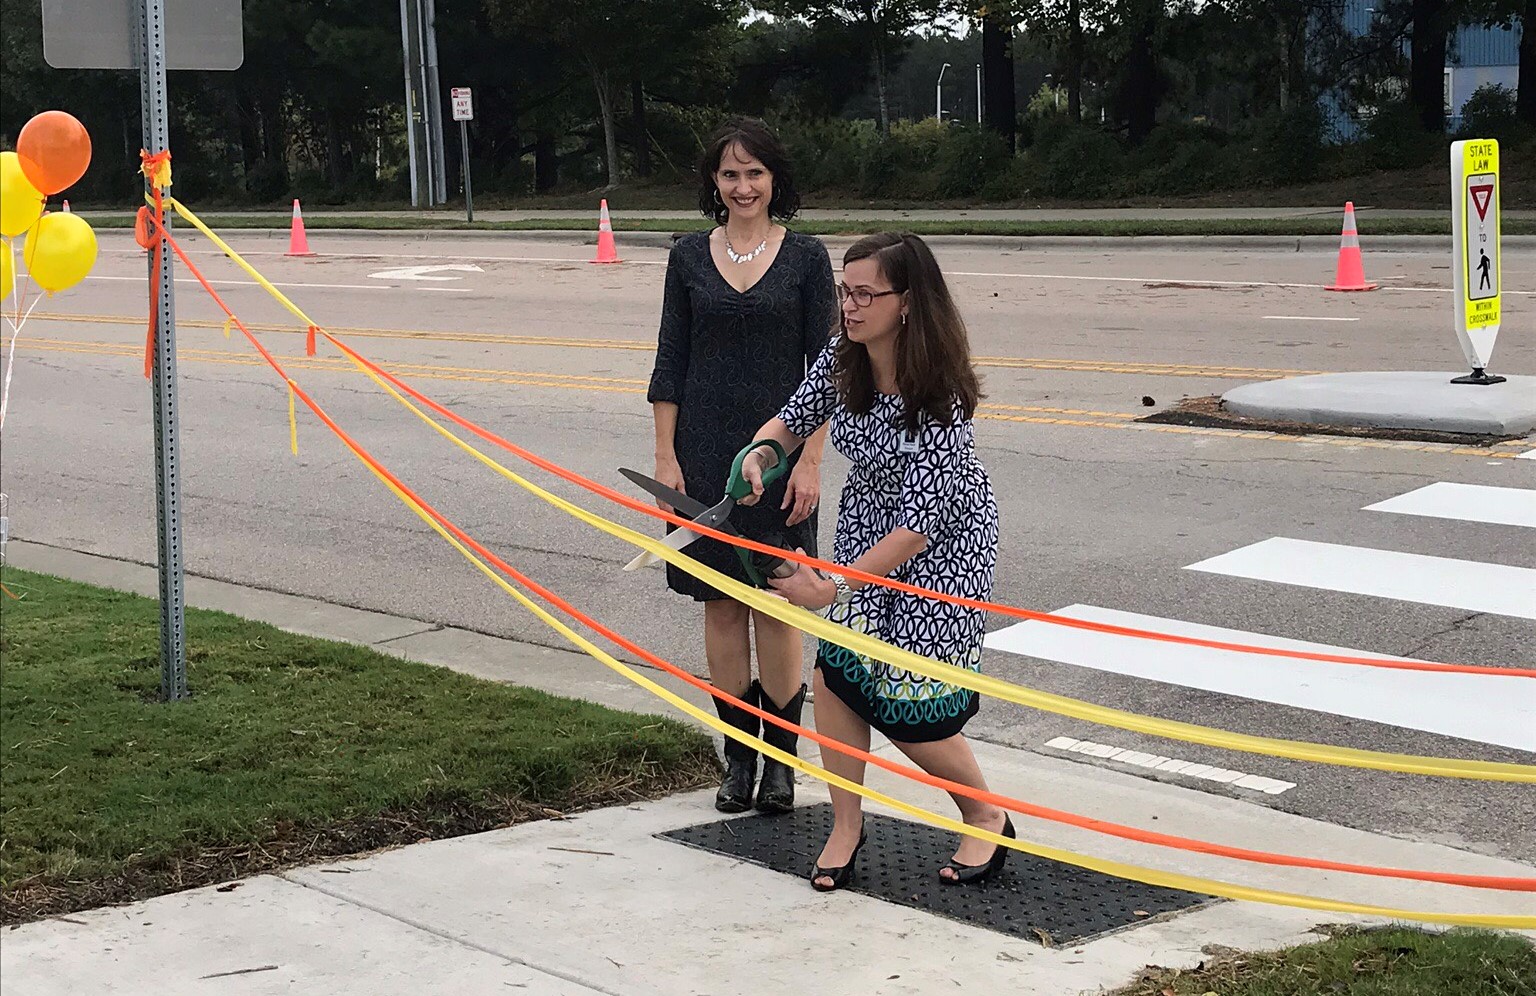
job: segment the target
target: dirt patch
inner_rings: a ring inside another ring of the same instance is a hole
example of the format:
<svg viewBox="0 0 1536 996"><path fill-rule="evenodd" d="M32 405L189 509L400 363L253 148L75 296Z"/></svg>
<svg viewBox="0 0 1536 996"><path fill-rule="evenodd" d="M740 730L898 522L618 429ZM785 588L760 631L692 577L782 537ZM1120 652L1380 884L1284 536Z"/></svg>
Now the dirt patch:
<svg viewBox="0 0 1536 996"><path fill-rule="evenodd" d="M1251 293L1258 288L1250 286L1217 284L1196 282L1166 281L1148 282L1143 284L1143 289L1174 289L1220 291Z"/></svg>
<svg viewBox="0 0 1536 996"><path fill-rule="evenodd" d="M1225 410L1220 397L1214 395L1181 400L1175 407L1135 420L1144 423L1269 432L1287 435L1328 435L1375 439L1440 443L1485 447L1525 437L1518 435L1486 435L1414 429L1336 425L1247 418Z"/></svg>
<svg viewBox="0 0 1536 996"><path fill-rule="evenodd" d="M337 858L354 857L394 847L499 829L535 820L564 818L568 813L517 799L471 800L432 800L416 811L393 811L322 825L277 824L263 840L246 845L192 847L179 854L154 861L129 862L116 874L86 879L44 875L7 885L0 909L0 922L8 926L102 906L124 904L174 892L222 883L221 891L233 891L243 878ZM628 784L616 780L575 793L578 804L572 811L645 801L704 785L713 773L694 769L664 784Z"/></svg>

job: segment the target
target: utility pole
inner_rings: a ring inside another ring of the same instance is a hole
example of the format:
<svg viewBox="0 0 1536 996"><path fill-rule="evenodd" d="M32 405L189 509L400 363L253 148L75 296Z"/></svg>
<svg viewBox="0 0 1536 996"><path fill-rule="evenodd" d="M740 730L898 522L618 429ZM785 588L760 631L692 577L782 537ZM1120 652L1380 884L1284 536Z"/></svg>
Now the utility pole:
<svg viewBox="0 0 1536 996"><path fill-rule="evenodd" d="M433 0L400 0L408 141L413 206L428 207L447 202L447 186L443 142L441 96L438 82L436 44L432 18L434 7Z"/></svg>
<svg viewBox="0 0 1536 996"><path fill-rule="evenodd" d="M434 160L434 171L436 204L446 204L448 200L448 187L443 119L443 104L440 83L435 18L435 0L421 0L424 4L423 17L423 31L425 39L425 89L429 111L428 117Z"/></svg>

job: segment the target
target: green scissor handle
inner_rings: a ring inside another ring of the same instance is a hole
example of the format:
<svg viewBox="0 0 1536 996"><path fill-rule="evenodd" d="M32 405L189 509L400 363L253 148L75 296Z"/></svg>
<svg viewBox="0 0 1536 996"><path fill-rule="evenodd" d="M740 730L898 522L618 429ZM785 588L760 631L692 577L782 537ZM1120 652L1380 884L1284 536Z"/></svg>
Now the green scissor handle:
<svg viewBox="0 0 1536 996"><path fill-rule="evenodd" d="M757 440L741 450L734 459L726 492L728 497L737 501L752 494L752 488L742 475L742 465L747 455L759 448L769 447L777 457L777 463L763 472L762 483L765 488L783 476L787 469L787 454L779 443L771 439Z"/></svg>
<svg viewBox="0 0 1536 996"><path fill-rule="evenodd" d="M726 492L728 499L739 500L753 493L751 486L742 475L742 464L748 454L761 447L771 448L777 458L777 463L763 472L762 481L765 488L783 476L787 469L787 455L780 444L770 438L753 442L738 453L734 460ZM765 574L756 558L757 554L737 546L736 551L750 582L755 586L764 589L768 587ZM777 564L783 561L774 560L769 563Z"/></svg>

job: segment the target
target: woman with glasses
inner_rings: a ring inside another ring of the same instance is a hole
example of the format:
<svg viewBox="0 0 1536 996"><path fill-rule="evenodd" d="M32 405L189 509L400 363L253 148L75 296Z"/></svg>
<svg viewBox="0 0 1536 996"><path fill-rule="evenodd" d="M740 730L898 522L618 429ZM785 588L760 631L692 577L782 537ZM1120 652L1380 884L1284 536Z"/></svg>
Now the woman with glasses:
<svg viewBox="0 0 1536 996"><path fill-rule="evenodd" d="M972 419L981 392L971 364L967 331L927 244L916 236L884 233L859 240L845 253L841 297L842 337L824 352L788 403L755 436L779 441L788 453L830 423L832 443L852 464L839 500L834 562L931 590L978 600L990 600L999 533L997 507L987 474L975 454ZM979 706L975 692L903 670L821 640L816 659L814 706L817 731L867 751L871 728L878 729L915 763L934 775L985 791L986 783L962 729ZM983 612L803 568L782 581L769 581L781 596L802 607L827 610L828 619L914 653L973 671L979 670L984 629ZM864 840L860 796L831 788L835 822L810 878L815 889L828 892L848 883ZM937 871L943 884L960 885L983 881L1003 866L1008 849L965 835L951 860ZM965 822L1012 838L1012 824L1002 808L953 795ZM862 784L865 764L825 748L821 764L843 778ZM743 461L743 474L756 490L774 454L758 448Z"/></svg>
<svg viewBox="0 0 1536 996"><path fill-rule="evenodd" d="M780 223L794 218L800 203L782 144L762 123L743 119L730 122L708 143L699 169L699 208L717 227L678 239L668 261L657 354L648 394L655 421L656 480L711 505L720 499L735 454L752 440L751 433L785 403L823 349L837 317L830 259L820 240L787 231ZM704 603L704 648L712 683L727 693L798 724L805 698L802 637L796 629L757 613L671 565L666 572L670 589ZM772 488L758 507L736 511L731 523L747 537L782 548L815 548L820 464L826 432L812 434L790 473ZM765 758L754 798L759 753L731 739L725 740L726 771L714 805L723 812L787 812L794 804L793 771L784 764ZM718 571L747 582L746 573L732 547L703 537L687 547L686 553ZM758 717L716 700L721 719L754 736L760 729ZM793 755L798 738L770 724L761 729L765 740ZM755 641L760 681L752 680L752 649Z"/></svg>

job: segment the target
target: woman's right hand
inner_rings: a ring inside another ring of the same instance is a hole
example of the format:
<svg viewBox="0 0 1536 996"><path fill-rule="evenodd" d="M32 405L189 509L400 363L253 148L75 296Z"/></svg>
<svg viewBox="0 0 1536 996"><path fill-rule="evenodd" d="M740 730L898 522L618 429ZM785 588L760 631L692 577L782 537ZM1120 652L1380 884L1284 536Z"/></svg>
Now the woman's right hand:
<svg viewBox="0 0 1536 996"><path fill-rule="evenodd" d="M657 455L654 477L658 482L677 491L686 495L686 488L679 462L674 454ZM656 503L661 510L669 512L675 511L670 505L658 498Z"/></svg>
<svg viewBox="0 0 1536 996"><path fill-rule="evenodd" d="M741 477L752 487L752 493L737 500L737 504L741 506L751 506L756 504L761 498L764 492L762 477L765 469L764 464L763 449L754 449L743 458L741 465Z"/></svg>

